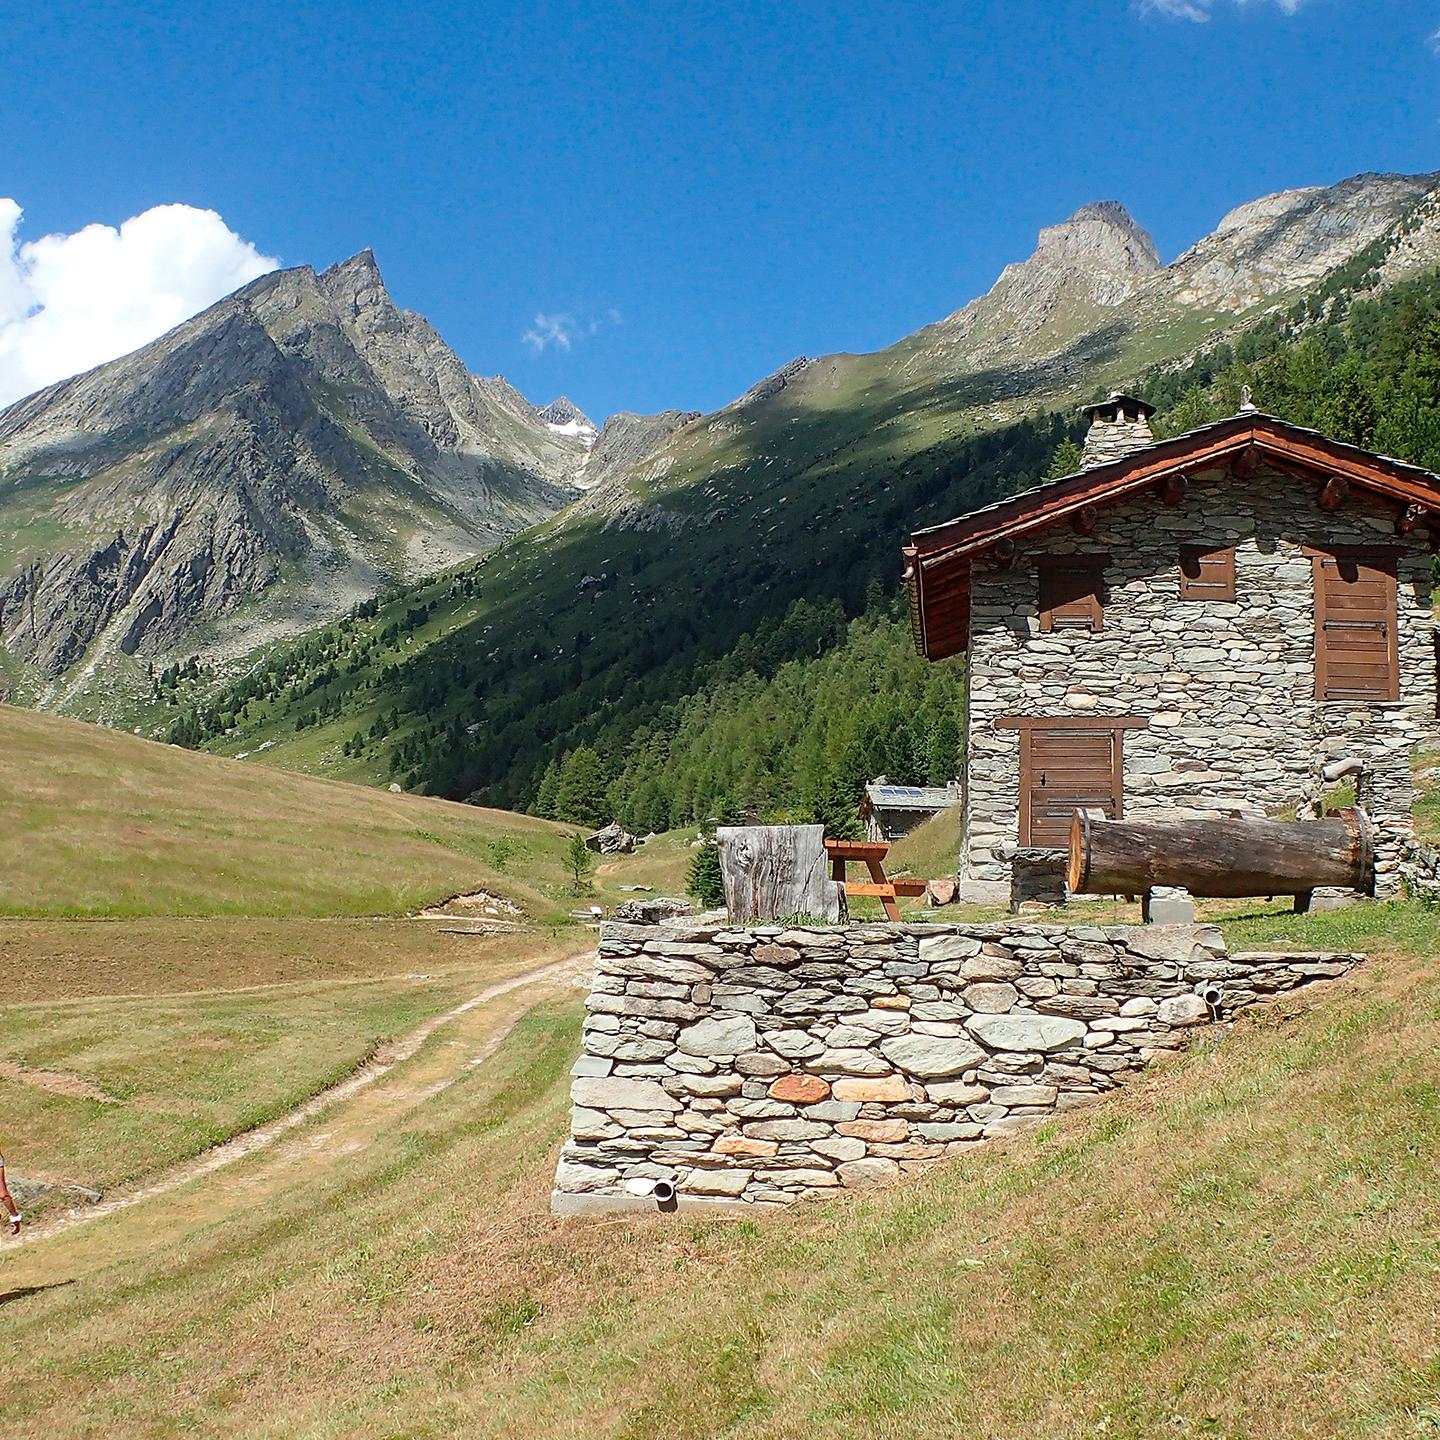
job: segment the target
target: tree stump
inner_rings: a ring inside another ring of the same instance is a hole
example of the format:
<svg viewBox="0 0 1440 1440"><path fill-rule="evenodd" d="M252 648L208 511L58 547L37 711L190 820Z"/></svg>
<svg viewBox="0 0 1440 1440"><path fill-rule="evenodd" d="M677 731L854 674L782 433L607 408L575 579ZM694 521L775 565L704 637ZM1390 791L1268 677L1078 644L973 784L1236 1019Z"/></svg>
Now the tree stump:
<svg viewBox="0 0 1440 1440"><path fill-rule="evenodd" d="M844 886L830 879L822 825L722 827L716 831L728 917L732 923L770 922L798 915L832 923L846 917Z"/></svg>

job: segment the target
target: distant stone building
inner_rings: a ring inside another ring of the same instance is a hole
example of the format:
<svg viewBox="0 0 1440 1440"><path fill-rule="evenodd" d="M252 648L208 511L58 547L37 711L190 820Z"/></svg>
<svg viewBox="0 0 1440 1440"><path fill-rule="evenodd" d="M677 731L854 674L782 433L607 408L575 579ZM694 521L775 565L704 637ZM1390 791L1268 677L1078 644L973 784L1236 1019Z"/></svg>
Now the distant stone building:
<svg viewBox="0 0 1440 1440"><path fill-rule="evenodd" d="M1322 766L1344 758L1357 760L1359 799L1377 822L1407 830L1412 800L1410 755L1434 730L1438 695L1430 576L1440 523L1440 476L1333 440L1253 410L1166 441L1153 442L1146 403L1117 393L1095 407L1081 470L914 535L904 553L915 641L928 659L968 654L961 892L979 899L1008 894L1016 852L1062 848L1077 806L1137 818L1164 813L1209 818L1314 806L1325 791Z"/></svg>
<svg viewBox="0 0 1440 1440"><path fill-rule="evenodd" d="M961 802L961 789L958 779L943 787L922 787L891 784L885 776L880 776L866 785L861 808L861 815L867 839L878 842L897 840L934 815Z"/></svg>

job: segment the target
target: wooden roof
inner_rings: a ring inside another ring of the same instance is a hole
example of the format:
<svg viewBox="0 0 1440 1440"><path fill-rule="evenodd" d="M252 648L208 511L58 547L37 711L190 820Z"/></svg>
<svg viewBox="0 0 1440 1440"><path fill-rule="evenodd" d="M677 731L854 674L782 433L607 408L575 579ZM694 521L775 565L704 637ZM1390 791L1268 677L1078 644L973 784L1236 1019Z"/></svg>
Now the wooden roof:
<svg viewBox="0 0 1440 1440"><path fill-rule="evenodd" d="M1045 483L914 534L902 553L915 642L920 654L935 661L964 651L968 644L972 565L983 558L992 563L1020 538L1067 520L1082 524L1087 511L1146 492L1177 488L1188 473L1227 465L1244 474L1261 460L1321 489L1332 482L1361 487L1395 502L1398 528L1407 531L1424 522L1440 528L1440 477L1419 467L1360 449L1260 412L1247 412L1145 447L1118 460Z"/></svg>

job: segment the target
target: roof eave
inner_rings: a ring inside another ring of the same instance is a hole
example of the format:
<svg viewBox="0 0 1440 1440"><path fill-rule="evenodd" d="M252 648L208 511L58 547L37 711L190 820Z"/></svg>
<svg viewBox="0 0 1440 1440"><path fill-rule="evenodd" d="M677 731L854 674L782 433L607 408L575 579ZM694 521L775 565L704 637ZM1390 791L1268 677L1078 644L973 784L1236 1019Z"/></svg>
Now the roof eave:
<svg viewBox="0 0 1440 1440"><path fill-rule="evenodd" d="M1319 475L1336 476L1407 505L1419 505L1440 514L1440 477L1419 467L1360 449L1260 412L1241 414L1149 447L1130 456L1047 483L942 524L914 532L903 552L913 634L918 653L932 662L964 652L968 647L968 582L959 577L966 594L946 602L966 605L957 631L941 644L931 632L926 581L929 574L970 558L1006 538L1027 536L1066 520L1088 506L1121 501L1178 473L1207 467L1253 447L1279 463Z"/></svg>

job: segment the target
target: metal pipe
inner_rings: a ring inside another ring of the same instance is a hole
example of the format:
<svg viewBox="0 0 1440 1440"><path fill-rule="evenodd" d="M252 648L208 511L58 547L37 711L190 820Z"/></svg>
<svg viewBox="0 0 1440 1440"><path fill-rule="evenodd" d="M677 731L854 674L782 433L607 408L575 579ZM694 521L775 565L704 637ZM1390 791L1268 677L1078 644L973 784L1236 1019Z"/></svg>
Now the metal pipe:
<svg viewBox="0 0 1440 1440"><path fill-rule="evenodd" d="M1331 784L1349 775L1362 773L1365 767L1364 760L1351 756L1327 764L1321 768L1322 780Z"/></svg>

